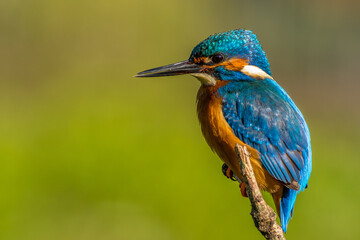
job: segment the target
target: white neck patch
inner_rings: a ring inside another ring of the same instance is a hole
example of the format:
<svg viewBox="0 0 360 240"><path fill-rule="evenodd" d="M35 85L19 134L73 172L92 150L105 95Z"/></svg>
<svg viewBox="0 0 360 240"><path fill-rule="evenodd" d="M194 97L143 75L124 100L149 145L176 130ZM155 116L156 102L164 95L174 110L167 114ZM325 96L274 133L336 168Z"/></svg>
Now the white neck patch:
<svg viewBox="0 0 360 240"><path fill-rule="evenodd" d="M261 69L259 67L252 65L245 65L241 70L241 72L247 75L256 79L262 79L268 78L273 80L273 78Z"/></svg>
<svg viewBox="0 0 360 240"><path fill-rule="evenodd" d="M216 85L216 80L213 76L206 73L195 73L191 74L191 75L197 78L203 85L207 85L214 86Z"/></svg>

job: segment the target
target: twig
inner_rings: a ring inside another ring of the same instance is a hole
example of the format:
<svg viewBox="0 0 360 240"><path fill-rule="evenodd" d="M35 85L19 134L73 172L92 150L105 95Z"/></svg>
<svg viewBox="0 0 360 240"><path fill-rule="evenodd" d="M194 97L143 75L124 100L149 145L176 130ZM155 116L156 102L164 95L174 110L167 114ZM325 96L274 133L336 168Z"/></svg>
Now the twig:
<svg viewBox="0 0 360 240"><path fill-rule="evenodd" d="M285 240L282 228L278 224L276 220L276 214L270 206L269 207L263 198L259 188L257 184L256 180L250 160L250 154L245 146L239 145L241 144L236 144L235 149L238 159L240 166L243 181L246 185L246 192L249 198L252 207L251 214L256 227L266 239L277 240ZM236 178L239 183L243 182L236 176Z"/></svg>

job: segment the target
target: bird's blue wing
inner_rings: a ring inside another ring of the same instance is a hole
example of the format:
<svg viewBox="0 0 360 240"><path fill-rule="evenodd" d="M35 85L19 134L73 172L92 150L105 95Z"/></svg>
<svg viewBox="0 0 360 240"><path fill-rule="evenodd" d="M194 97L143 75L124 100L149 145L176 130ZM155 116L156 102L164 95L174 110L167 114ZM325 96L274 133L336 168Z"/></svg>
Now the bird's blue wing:
<svg viewBox="0 0 360 240"><path fill-rule="evenodd" d="M297 190L301 190L305 188L310 174L311 168L310 138L308 129L304 119L300 112L293 102L283 89L273 80L268 79L264 81L250 82L231 82L218 91L223 100L222 105L223 115L237 137L246 144L259 151L262 164L273 177L279 180L289 187Z"/></svg>
<svg viewBox="0 0 360 240"><path fill-rule="evenodd" d="M262 163L266 169L272 176L285 184L282 197L280 203L280 216L283 230L286 232L288 223L292 216L295 202L298 193L306 188L311 171L311 151L309 130L301 113L294 103L283 89L273 80L268 79L261 81L243 82L231 82L219 89L218 93L222 99L222 107L223 115L235 134L241 141L255 149L260 153L260 158Z"/></svg>

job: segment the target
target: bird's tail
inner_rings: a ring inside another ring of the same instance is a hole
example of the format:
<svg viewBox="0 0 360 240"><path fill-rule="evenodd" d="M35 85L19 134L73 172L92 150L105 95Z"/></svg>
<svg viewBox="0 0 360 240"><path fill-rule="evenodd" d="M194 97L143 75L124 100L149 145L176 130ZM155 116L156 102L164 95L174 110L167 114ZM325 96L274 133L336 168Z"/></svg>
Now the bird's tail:
<svg viewBox="0 0 360 240"><path fill-rule="evenodd" d="M285 187L283 190L283 194L281 199L280 202L280 216L282 228L285 233L286 233L288 224L290 219L292 217L295 203L298 192L298 191L291 189Z"/></svg>

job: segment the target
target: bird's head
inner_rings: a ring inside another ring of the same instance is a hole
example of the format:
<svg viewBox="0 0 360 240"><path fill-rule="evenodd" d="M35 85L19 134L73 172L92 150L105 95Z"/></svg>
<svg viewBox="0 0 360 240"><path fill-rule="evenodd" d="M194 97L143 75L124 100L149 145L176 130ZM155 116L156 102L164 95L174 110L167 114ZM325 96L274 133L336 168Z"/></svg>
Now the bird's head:
<svg viewBox="0 0 360 240"><path fill-rule="evenodd" d="M180 62L148 70L138 73L135 77L151 77L168 76L190 74L199 79L204 85L216 85L216 80L229 81L251 81L268 78L272 79L268 61L255 34L248 30L235 30L212 35L197 45L193 50L189 59L185 61Z"/></svg>

